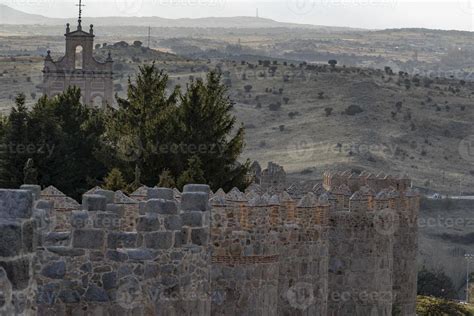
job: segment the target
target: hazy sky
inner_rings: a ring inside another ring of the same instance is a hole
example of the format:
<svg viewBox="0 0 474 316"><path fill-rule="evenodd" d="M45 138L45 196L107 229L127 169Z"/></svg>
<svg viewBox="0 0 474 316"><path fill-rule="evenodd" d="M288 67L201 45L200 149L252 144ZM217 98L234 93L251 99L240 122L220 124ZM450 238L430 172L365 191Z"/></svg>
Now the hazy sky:
<svg viewBox="0 0 474 316"><path fill-rule="evenodd" d="M84 16L158 16L168 18L204 17L213 16L255 16L258 7L260 17L270 18L280 21L335 26L345 26L365 28L383 28L422 27L440 29L452 29L474 31L473 25L474 13L474 0L441 0L437 1L421 0L414 1L402 0L261 0L254 1L244 0L84 0ZM77 9L74 5L80 0L0 0L4 4L23 11L53 17L73 17L77 15Z"/></svg>

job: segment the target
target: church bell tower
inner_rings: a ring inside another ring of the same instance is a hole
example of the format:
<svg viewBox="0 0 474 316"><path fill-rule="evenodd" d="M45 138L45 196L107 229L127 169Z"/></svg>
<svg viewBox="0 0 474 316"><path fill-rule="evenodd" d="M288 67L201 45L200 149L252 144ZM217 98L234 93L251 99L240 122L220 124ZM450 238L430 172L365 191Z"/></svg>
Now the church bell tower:
<svg viewBox="0 0 474 316"><path fill-rule="evenodd" d="M106 105L113 106L113 61L109 52L108 58L103 62L97 61L93 56L95 34L91 23L88 33L82 30L82 0L80 0L78 5L79 9L79 15L77 27L75 31L71 31L69 22L67 25L65 34L66 44L66 51L65 56L56 61L53 60L49 50L45 59L43 73L43 94L52 97L61 93L71 86L75 86L81 89L82 103L91 106L103 107Z"/></svg>

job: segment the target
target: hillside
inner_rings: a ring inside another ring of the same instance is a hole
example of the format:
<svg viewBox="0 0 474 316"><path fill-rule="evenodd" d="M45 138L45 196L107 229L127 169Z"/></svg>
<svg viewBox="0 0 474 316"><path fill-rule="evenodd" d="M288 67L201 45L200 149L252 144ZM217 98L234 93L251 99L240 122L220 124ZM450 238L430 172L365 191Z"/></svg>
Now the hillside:
<svg viewBox="0 0 474 316"><path fill-rule="evenodd" d="M351 28L339 27L329 27L304 24L289 23L279 22L271 19L263 18L239 16L235 17L216 17L171 19L153 16L151 17L118 17L110 16L108 17L83 17L89 23L104 26L136 26L195 28L291 28L315 28L325 30L348 30ZM52 18L40 15L26 13L12 8L5 5L0 4L0 24L29 25L63 25L77 19L74 17L64 19Z"/></svg>
<svg viewBox="0 0 474 316"><path fill-rule="evenodd" d="M237 101L235 114L247 127L247 147L245 156L264 162L272 160L284 166L289 172L296 173L301 178L315 178L326 168L383 170L387 173L411 175L414 185L428 189L459 193L460 188L465 192L470 191L474 182L474 166L471 161L464 160L459 153L459 143L466 137L474 134L472 95L473 84L447 79L429 80L422 77L394 74L389 75L380 70L318 66L285 66L281 64L267 67L263 66L246 66L226 64L232 86L232 98ZM251 90L245 93L246 84Z"/></svg>

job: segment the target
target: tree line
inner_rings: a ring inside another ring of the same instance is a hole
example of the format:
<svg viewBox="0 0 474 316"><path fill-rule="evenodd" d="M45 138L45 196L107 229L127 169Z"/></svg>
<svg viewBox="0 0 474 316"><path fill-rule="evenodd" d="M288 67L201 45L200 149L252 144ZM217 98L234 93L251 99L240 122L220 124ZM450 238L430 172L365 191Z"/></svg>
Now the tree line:
<svg viewBox="0 0 474 316"><path fill-rule="evenodd" d="M8 116L0 116L0 188L17 188L24 183L56 186L67 195L78 198L90 188L97 185L110 189L132 192L142 185L182 188L187 183L207 183L216 191L219 187L229 191L232 187L245 189L250 162L239 163L238 159L244 149L244 127L237 125L235 117L232 113L233 103L230 99L218 73L211 70L204 79L193 80L183 89L179 86L171 89L168 75L151 64L140 67L135 80L129 79L126 99L117 97L118 108L107 107L103 109L92 108L81 103L81 94L78 88L70 87L63 93L53 98L42 96L30 110L25 105L25 96L21 94L16 97L14 106Z"/></svg>

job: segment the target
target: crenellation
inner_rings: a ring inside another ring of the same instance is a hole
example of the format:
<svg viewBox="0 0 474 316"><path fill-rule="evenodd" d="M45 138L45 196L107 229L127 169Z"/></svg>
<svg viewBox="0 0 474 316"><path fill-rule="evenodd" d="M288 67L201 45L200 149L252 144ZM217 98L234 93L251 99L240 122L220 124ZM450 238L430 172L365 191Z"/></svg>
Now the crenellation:
<svg viewBox="0 0 474 316"><path fill-rule="evenodd" d="M175 189L142 187L131 195L94 188L82 197L82 204L74 203L52 186L40 192L41 200L33 200L39 188L33 187L23 190L0 190L1 240L0 255L0 278L8 299L14 296L23 300L25 308L35 308L38 315L71 314L85 306L90 313L117 313L121 315L151 314L216 315L361 315L391 315L392 310L402 311L402 315L410 315L414 312L416 287L416 223L419 206L419 194L409 188L403 189L395 183L403 179L365 173L356 176L346 172L325 175L323 182L306 192L292 195L286 191L264 190L257 186L242 192L235 188L226 194L223 190L211 191L208 186L196 185L185 186L182 193ZM2 308L18 309L11 301ZM66 203L69 207L67 221L63 216Z"/></svg>

